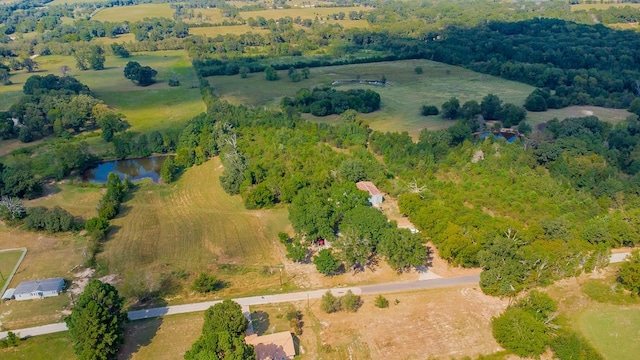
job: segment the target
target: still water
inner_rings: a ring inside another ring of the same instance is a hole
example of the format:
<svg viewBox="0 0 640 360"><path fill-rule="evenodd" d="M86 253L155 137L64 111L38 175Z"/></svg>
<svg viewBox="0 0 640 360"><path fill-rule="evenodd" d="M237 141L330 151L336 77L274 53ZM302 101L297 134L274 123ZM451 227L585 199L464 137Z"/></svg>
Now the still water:
<svg viewBox="0 0 640 360"><path fill-rule="evenodd" d="M88 181L96 183L107 183L108 173L113 172L119 175L122 180L126 175L133 181L148 178L155 182L159 181L161 168L167 156L154 156L150 157L137 159L118 160L101 163L96 167L88 170L83 174L83 178Z"/></svg>

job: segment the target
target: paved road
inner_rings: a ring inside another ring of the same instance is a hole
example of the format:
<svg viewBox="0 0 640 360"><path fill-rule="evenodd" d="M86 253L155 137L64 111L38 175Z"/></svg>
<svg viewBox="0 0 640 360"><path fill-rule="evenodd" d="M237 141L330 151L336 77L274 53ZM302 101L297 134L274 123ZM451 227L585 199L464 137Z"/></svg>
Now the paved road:
<svg viewBox="0 0 640 360"><path fill-rule="evenodd" d="M422 280L355 287L336 288L330 289L335 296L340 296L350 290L355 294L361 294L366 295L434 288L465 285L477 285L479 281L479 275L471 275L457 277ZM128 317L132 321L169 315L204 311L222 300L213 301L181 305L177 305L129 312ZM320 298L328 289L310 291L240 298L232 299L243 306L310 300ZM12 331L22 338L66 331L68 330L65 323L58 323ZM630 253L611 254L610 263L623 262ZM0 332L0 339L4 339L7 332Z"/></svg>

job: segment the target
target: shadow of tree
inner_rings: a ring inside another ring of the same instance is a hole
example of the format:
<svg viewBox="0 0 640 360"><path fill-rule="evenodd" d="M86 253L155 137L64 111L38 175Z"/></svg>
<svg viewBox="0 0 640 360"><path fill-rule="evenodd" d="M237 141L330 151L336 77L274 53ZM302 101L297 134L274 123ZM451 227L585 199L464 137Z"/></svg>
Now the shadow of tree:
<svg viewBox="0 0 640 360"><path fill-rule="evenodd" d="M162 317L131 322L125 326L125 340L124 344L120 350L117 357L118 360L122 360L131 359L135 353L136 353L142 348L150 344L160 328L163 321Z"/></svg>
<svg viewBox="0 0 640 360"><path fill-rule="evenodd" d="M269 329L270 325L269 314L263 311L255 311L251 313L251 320L255 334L262 335Z"/></svg>

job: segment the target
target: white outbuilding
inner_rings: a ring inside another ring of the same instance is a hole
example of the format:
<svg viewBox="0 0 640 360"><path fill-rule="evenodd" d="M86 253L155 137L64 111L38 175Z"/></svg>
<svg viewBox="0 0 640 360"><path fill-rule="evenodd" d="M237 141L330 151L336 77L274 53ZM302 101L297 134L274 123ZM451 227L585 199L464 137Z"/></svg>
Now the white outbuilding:
<svg viewBox="0 0 640 360"><path fill-rule="evenodd" d="M58 296L62 291L64 287L64 278L49 278L51 279L38 280L21 282L16 288L12 296L17 300L39 299L47 297Z"/></svg>

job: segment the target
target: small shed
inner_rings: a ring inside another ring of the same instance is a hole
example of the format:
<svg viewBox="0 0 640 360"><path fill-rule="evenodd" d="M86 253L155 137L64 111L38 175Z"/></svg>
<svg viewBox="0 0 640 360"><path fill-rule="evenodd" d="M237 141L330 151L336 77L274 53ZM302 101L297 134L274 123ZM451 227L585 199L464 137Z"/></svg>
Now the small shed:
<svg viewBox="0 0 640 360"><path fill-rule="evenodd" d="M284 360L293 359L296 355L295 347L291 333L287 331L260 336L256 335L250 335L245 338L246 343L254 346L255 352L258 360Z"/></svg>
<svg viewBox="0 0 640 360"><path fill-rule="evenodd" d="M359 190L366 191L369 193L369 202L373 205L377 205L382 203L384 199L382 194L372 182L368 181L363 181L355 183Z"/></svg>
<svg viewBox="0 0 640 360"><path fill-rule="evenodd" d="M20 300L39 299L47 297L58 296L62 291L64 287L64 278L50 278L50 279L27 281L20 283L16 288L13 295L16 300Z"/></svg>

